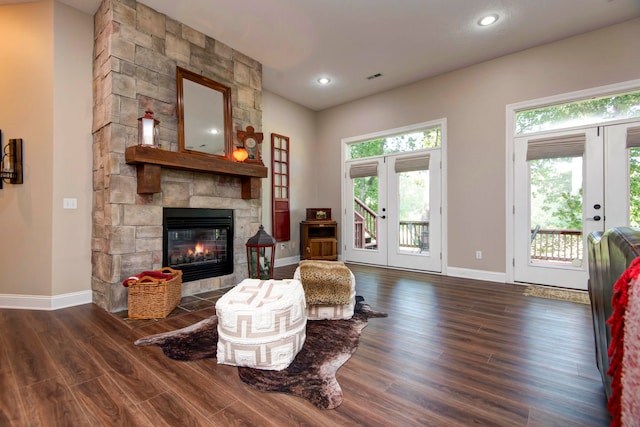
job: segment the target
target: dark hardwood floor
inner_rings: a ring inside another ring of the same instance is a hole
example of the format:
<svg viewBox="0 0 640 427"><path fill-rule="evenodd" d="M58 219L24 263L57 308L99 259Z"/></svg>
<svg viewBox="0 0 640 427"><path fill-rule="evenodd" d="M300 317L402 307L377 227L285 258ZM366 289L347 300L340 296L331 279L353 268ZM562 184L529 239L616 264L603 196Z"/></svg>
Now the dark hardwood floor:
<svg viewBox="0 0 640 427"><path fill-rule="evenodd" d="M235 367L216 364L216 359L182 363L165 357L158 347L134 347L133 340L147 335L182 328L214 314L213 301L192 312L183 311L164 320L130 322L90 304L51 312L0 309L0 426L289 426L359 426L608 426L609 420L603 388L596 367L589 305L523 296L523 287L425 274L350 265L356 277L357 291L375 309L390 313L388 318L372 318L362 334L358 351L337 373L344 393L344 403L335 410L319 410L304 400L283 394L257 392L240 381ZM277 278L291 277L295 266L277 268Z"/></svg>

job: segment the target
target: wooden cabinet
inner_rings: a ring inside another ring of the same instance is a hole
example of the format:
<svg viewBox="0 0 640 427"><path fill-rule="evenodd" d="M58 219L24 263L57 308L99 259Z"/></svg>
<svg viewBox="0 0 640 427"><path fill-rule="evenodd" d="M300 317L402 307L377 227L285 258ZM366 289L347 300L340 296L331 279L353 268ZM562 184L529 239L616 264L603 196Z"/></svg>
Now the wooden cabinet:
<svg viewBox="0 0 640 427"><path fill-rule="evenodd" d="M338 245L338 229L336 221L302 221L300 225L300 235L301 239L300 250L300 259L335 260L339 259L337 253Z"/></svg>

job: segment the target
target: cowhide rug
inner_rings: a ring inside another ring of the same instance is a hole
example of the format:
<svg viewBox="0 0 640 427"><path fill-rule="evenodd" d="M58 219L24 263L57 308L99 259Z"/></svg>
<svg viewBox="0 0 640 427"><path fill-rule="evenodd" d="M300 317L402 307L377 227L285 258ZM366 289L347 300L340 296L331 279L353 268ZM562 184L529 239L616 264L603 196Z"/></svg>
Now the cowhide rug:
<svg viewBox="0 0 640 427"><path fill-rule="evenodd" d="M262 370L244 367L238 367L240 380L261 391L287 393L306 399L321 409L334 409L343 402L343 392L335 376L338 369L356 352L361 332L368 322L369 317L387 317L386 313L374 311L361 297L356 297L355 315L349 320L330 320L308 321L305 344L292 363L286 369L279 371ZM173 359L185 361L216 357L217 337L217 317L213 316L191 326L171 332L153 335L137 340L134 345L141 346L157 345L162 348L165 355Z"/></svg>

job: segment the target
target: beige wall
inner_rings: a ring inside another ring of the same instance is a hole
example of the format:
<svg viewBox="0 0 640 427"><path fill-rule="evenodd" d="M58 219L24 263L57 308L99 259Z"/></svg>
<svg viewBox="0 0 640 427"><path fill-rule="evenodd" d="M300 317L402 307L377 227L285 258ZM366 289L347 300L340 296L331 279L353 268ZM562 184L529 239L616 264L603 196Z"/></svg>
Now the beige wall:
<svg viewBox="0 0 640 427"><path fill-rule="evenodd" d="M91 286L91 238L92 186L92 91L93 17L55 1L54 16L54 76L53 191L52 210L53 216L52 295L89 290ZM63 210L63 198L76 198L77 210Z"/></svg>
<svg viewBox="0 0 640 427"><path fill-rule="evenodd" d="M9 294L52 295L52 231L53 117L53 1L5 6L0 6L0 106L0 127L3 133L3 142L11 138L23 138L24 174L24 185L5 184L0 193L0 234L2 241L0 248L0 271L12 273L0 275L0 293Z"/></svg>
<svg viewBox="0 0 640 427"><path fill-rule="evenodd" d="M0 271L11 272L0 276L0 294L49 296L90 289L90 208L91 160L90 156L92 17L49 0L0 7L0 124L4 142L10 138L22 138L24 142L24 185L5 185L0 192L0 235L3 243L0 247ZM77 211L62 211L62 197L77 197L79 207Z"/></svg>
<svg viewBox="0 0 640 427"><path fill-rule="evenodd" d="M319 169L325 171L322 181L316 180L317 204L339 210L341 179L340 175L341 139L441 118L447 118L448 142L448 198L444 201L448 209L448 267L504 273L506 269L505 166L506 110L508 104L640 78L640 51L637 46L640 35L640 18L622 24L503 57L330 109L319 113L317 141L314 157ZM483 260L475 260L475 250L483 250Z"/></svg>
<svg viewBox="0 0 640 427"><path fill-rule="evenodd" d="M263 223L267 232L272 233L271 157L271 133L275 133L289 137L291 146L290 151L291 180L290 185L291 197L290 202L291 214L291 241L285 242L285 249L281 249L279 243L276 252L276 258L286 258L299 255L299 224L305 217L307 207L317 207L317 188L316 184L317 174L316 164L314 157L316 134L316 114L310 110L267 91L263 91L263 128L264 132L263 153L263 160L269 169L269 178L262 181L262 189Z"/></svg>

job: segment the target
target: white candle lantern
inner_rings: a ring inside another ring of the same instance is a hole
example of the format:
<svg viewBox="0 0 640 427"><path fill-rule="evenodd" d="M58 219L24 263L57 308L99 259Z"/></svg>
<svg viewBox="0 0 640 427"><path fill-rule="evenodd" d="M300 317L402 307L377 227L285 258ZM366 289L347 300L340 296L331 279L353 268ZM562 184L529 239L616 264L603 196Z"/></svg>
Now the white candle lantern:
<svg viewBox="0 0 640 427"><path fill-rule="evenodd" d="M145 115L138 119L138 123L139 145L157 148L159 147L159 121L155 119L151 110L146 110Z"/></svg>

